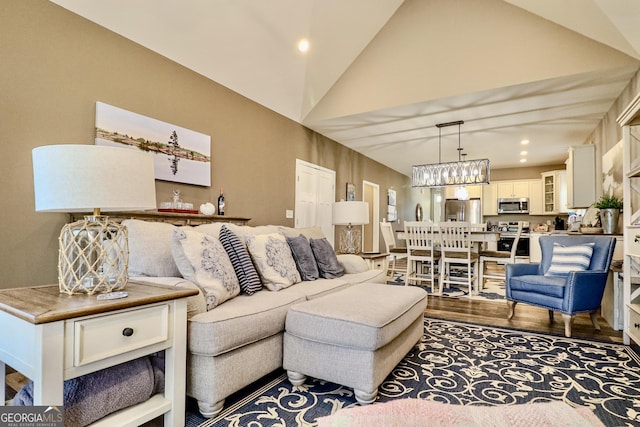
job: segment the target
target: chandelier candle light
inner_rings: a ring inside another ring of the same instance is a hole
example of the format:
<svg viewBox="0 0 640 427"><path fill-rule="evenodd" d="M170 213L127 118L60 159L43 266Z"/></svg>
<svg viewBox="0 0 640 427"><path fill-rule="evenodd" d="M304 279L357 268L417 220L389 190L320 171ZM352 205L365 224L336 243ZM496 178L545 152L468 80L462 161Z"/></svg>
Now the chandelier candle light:
<svg viewBox="0 0 640 427"><path fill-rule="evenodd" d="M35 202L35 211L62 212L94 212L82 220L63 226L59 239L58 276L60 292L68 294L90 294L108 292L122 289L126 286L128 278L128 244L126 228L102 215L101 211L126 211L156 209L154 169L152 156L129 149L103 146L66 144L44 146L33 149L33 162Z"/></svg>
<svg viewBox="0 0 640 427"><path fill-rule="evenodd" d="M460 127L465 121L457 121L445 123L437 124L439 131L439 162L435 164L414 165L412 168L412 187L432 187L455 186L477 184L488 184L490 181L490 165L488 159L467 160L462 157L467 155L462 153L462 149L460 145ZM453 126L458 125L458 162L441 163L441 129L444 127Z"/></svg>
<svg viewBox="0 0 640 427"><path fill-rule="evenodd" d="M332 210L333 225L346 225L340 235L339 252L342 253L356 254L361 252L361 229L352 227L355 225L363 225L369 223L369 206L367 202L361 201L342 201L333 203Z"/></svg>

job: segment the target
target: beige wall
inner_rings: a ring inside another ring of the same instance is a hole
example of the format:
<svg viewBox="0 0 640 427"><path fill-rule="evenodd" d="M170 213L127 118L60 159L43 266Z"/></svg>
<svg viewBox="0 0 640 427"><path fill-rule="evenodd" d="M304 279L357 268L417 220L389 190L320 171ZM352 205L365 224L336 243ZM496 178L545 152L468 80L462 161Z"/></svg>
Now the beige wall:
<svg viewBox="0 0 640 427"><path fill-rule="evenodd" d="M184 200L198 204L216 199L220 186L226 191L227 215L252 217L251 224L275 224L292 225L292 220L285 219L285 210L294 208L294 174L296 157L337 171L336 199L344 198L346 181L356 183L356 198L362 200L362 179L379 184L383 195L389 187L396 188L401 203L408 178L307 129L219 85L109 31L44 0L3 2L0 16L2 65L0 73L0 147L4 158L1 184L3 205L0 215L0 229L3 235L0 256L3 288L51 283L56 282L57 236L67 216L63 214L35 213L34 208L31 150L37 146L64 143L93 144L96 100L209 135L212 139L212 188L157 181L157 201L170 200L173 188L180 188ZM386 211L386 198L381 197L381 214Z"/></svg>

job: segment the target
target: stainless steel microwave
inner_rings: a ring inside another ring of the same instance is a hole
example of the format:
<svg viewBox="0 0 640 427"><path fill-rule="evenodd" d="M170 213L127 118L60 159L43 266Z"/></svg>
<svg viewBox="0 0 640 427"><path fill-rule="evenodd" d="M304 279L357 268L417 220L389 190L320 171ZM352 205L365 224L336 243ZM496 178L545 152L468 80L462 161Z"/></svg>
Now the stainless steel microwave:
<svg viewBox="0 0 640 427"><path fill-rule="evenodd" d="M529 214L529 198L502 198L498 200L498 214L520 213Z"/></svg>

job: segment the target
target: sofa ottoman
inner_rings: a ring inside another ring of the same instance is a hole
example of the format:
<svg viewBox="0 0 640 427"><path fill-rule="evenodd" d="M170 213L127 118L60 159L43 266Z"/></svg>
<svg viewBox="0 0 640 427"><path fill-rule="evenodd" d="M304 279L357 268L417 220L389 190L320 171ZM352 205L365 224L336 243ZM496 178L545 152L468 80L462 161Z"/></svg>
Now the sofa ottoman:
<svg viewBox="0 0 640 427"><path fill-rule="evenodd" d="M427 292L421 288L369 283L363 283L333 294L291 306L287 313L284 338L283 366L292 385L303 385L307 375L353 388L356 399L361 405L375 402L379 386L393 369L420 339L423 333L423 317L427 302Z"/></svg>

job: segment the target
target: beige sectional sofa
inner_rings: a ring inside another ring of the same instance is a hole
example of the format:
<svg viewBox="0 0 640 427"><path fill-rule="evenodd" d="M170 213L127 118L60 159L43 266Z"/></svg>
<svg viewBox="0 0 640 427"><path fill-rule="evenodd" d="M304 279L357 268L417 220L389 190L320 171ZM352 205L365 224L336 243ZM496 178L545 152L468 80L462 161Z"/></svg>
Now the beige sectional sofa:
<svg viewBox="0 0 640 427"><path fill-rule="evenodd" d="M167 285L200 289L200 293L188 300L187 379L187 394L196 399L203 417L212 417L221 411L226 397L282 366L283 358L283 339L287 312L293 305L345 289L356 284L368 282L384 283L385 279L383 270L369 270L366 262L356 255L338 255L338 260L344 269L344 275L336 278L301 281L276 291L265 288L251 295L240 293L207 310L207 302L201 286L183 278L174 258L175 246L172 253L172 236L176 233L174 225L134 220L126 220L129 237L129 273L131 280ZM302 234L308 238L319 239L323 235L319 228L297 229L275 226L242 226L226 223L214 223L197 226L189 229L200 233L217 237L223 225L242 241L251 236L277 234L292 237Z"/></svg>

